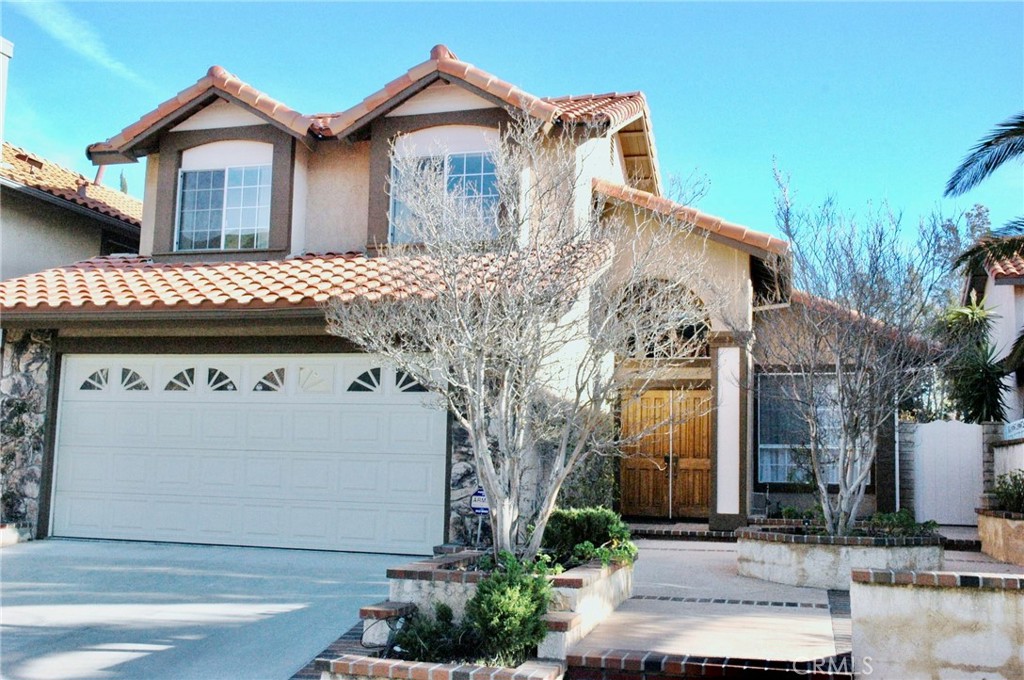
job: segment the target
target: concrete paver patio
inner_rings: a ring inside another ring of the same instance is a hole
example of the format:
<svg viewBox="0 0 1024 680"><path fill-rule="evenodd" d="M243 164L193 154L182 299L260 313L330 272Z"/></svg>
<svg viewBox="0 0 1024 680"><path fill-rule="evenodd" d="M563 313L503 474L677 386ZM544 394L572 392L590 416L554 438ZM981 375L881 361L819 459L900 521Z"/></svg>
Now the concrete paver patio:
<svg viewBox="0 0 1024 680"><path fill-rule="evenodd" d="M386 568L408 561L408 557L312 551L107 541L51 539L3 548L0 562L0 677L15 680L72 678L281 679L290 677L343 632L358 615L358 607L383 598L387 594Z"/></svg>

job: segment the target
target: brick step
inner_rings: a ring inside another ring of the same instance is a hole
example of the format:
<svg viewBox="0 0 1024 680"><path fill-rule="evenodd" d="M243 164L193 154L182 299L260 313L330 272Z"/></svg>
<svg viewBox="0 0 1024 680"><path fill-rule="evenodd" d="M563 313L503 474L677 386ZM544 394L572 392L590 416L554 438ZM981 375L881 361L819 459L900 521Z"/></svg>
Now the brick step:
<svg viewBox="0 0 1024 680"><path fill-rule="evenodd" d="M372 605L361 607L359 614L360 618L364 620L376 620L396 618L408 616L415 612L417 608L415 604L404 602L398 602L386 600Z"/></svg>
<svg viewBox="0 0 1024 680"><path fill-rule="evenodd" d="M660 654L656 652L617 650L603 650L568 655L565 680L696 680L708 677L733 678L786 679L804 678L816 680L845 680L854 678L851 655L847 654L807 661L791 661L723 658Z"/></svg>
<svg viewBox="0 0 1024 680"><path fill-rule="evenodd" d="M411 615L417 610L417 606L411 603L386 600L373 605L362 607L359 613L363 623L361 643L370 647L382 647L387 645L391 639L399 619Z"/></svg>
<svg viewBox="0 0 1024 680"><path fill-rule="evenodd" d="M670 528L645 527L641 528L631 528L631 538L666 539L684 541L719 542L736 542L736 537L732 531L684 530Z"/></svg>

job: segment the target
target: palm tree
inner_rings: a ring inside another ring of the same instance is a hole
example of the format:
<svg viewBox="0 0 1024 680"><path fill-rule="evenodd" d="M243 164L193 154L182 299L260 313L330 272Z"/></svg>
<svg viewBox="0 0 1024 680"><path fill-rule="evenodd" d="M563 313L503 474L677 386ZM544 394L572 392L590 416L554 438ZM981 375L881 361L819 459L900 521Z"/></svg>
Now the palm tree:
<svg viewBox="0 0 1024 680"><path fill-rule="evenodd" d="M1015 158L1024 159L1024 111L1001 123L986 137L979 142L964 159L947 182L944 196L956 196L964 194L979 184L1006 162ZM998 260L1024 256L1024 216L1012 220L1000 229L994 231L960 254L955 261L955 267L964 267L969 272L982 268L987 260ZM1024 329L1021 330L1008 355L1000 363L1006 374L1024 368Z"/></svg>
<svg viewBox="0 0 1024 680"><path fill-rule="evenodd" d="M979 142L964 159L948 181L944 192L944 196L956 196L964 194L979 184L1006 162L1017 157L1024 159L1024 111L1001 123L986 137ZM962 253L955 262L956 267L966 266L968 270L979 268L987 259L1002 259L1024 255L1024 216L1014 219Z"/></svg>

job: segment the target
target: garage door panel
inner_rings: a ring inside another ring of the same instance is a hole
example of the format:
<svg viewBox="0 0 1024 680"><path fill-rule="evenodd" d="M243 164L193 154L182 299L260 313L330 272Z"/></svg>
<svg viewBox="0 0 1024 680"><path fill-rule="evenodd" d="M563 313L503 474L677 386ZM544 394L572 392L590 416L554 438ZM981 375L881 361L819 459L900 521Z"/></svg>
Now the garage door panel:
<svg viewBox="0 0 1024 680"><path fill-rule="evenodd" d="M412 459L397 461L389 461L386 466L387 476L386 491L393 498L401 498L410 495L429 495L430 491L441 481L436 478L431 463Z"/></svg>
<svg viewBox="0 0 1024 680"><path fill-rule="evenodd" d="M246 415L246 428L244 441L247 448L268 449L279 449L283 446L290 446L291 434L286 414L282 413L281 407L274 408L263 407L249 411Z"/></svg>
<svg viewBox="0 0 1024 680"><path fill-rule="evenodd" d="M379 407L371 409L366 407L352 407L343 409L338 413L339 425L339 433L343 446L349 450L362 448L368 445L379 445L384 439L385 418Z"/></svg>
<svg viewBox="0 0 1024 680"><path fill-rule="evenodd" d="M380 525L381 514L379 506L371 506L365 507L347 507L344 511L339 513L337 534L339 543L346 545L364 545L382 542L383 538Z"/></svg>
<svg viewBox="0 0 1024 680"><path fill-rule="evenodd" d="M145 488L154 476L155 461L152 455L139 451L118 451L111 454L112 479L115 485L122 489Z"/></svg>
<svg viewBox="0 0 1024 680"><path fill-rule="evenodd" d="M293 458L291 487L294 497L308 497L329 498L337 495L339 474L337 470L338 462L336 458L324 458L304 457Z"/></svg>
<svg viewBox="0 0 1024 680"><path fill-rule="evenodd" d="M58 461L56 473L56 487L57 491L96 488L102 489L104 484L110 477L110 455L108 450L102 449L90 449L79 447Z"/></svg>
<svg viewBox="0 0 1024 680"><path fill-rule="evenodd" d="M322 408L307 408L292 412L292 437L296 445L308 450L315 450L322 451L334 450L336 443L339 438L336 433L335 413L332 409Z"/></svg>
<svg viewBox="0 0 1024 680"><path fill-rule="evenodd" d="M65 356L58 416L53 532L57 535L351 550L425 553L443 538L444 517L446 414L424 407L423 393L401 393L394 371L368 355L195 356L125 355L94 356ZM362 381L357 391L349 390L355 380Z"/></svg>
<svg viewBox="0 0 1024 680"><path fill-rule="evenodd" d="M244 414L239 412L237 406L219 405L205 410L202 416L201 435L202 439L208 444L216 442L218 446L237 448L243 445L241 439L242 431L241 427Z"/></svg>
<svg viewBox="0 0 1024 680"><path fill-rule="evenodd" d="M338 472L338 489L340 494L347 499L358 500L372 500L385 491L383 484L383 478L380 461L365 455L364 457L346 457L339 461Z"/></svg>

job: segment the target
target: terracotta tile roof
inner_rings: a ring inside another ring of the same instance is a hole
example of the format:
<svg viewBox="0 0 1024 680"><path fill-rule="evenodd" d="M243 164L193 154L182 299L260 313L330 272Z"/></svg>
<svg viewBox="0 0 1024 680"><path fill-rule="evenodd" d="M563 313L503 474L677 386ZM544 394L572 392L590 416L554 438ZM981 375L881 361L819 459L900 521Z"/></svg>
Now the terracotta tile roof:
<svg viewBox="0 0 1024 680"><path fill-rule="evenodd" d="M544 98L545 101L554 105L558 108L557 120L566 123L579 123L602 122L615 127L647 113L646 101L642 92L614 93L578 95Z"/></svg>
<svg viewBox="0 0 1024 680"><path fill-rule="evenodd" d="M150 310L182 311L210 309L263 309L315 307L337 290L344 300L359 296L417 294L416 284L405 280L423 271L419 263L412 259L398 267L387 258L371 258L351 253L310 255L277 261L205 263L155 263L144 257L100 257L0 282L0 309L6 314L45 312L133 311Z"/></svg>
<svg viewBox="0 0 1024 680"><path fill-rule="evenodd" d="M996 280L1003 279L1011 279L1024 278L1024 257L1018 256L990 261L987 264L988 273Z"/></svg>
<svg viewBox="0 0 1024 680"><path fill-rule="evenodd" d="M0 167L0 177L25 186L42 191L57 197L136 226L140 226L142 214L142 202L122 192L94 183L83 175L5 142L2 147L2 163Z"/></svg>
<svg viewBox="0 0 1024 680"><path fill-rule="evenodd" d="M297 112L249 85L219 66L214 65L197 82L161 104L156 108L106 141L90 145L87 149L87 156L91 159L95 153L122 152L130 148L133 142L157 124L213 92L219 91L247 105L298 136L305 136L313 123L313 119Z"/></svg>
<svg viewBox="0 0 1024 680"><path fill-rule="evenodd" d="M553 122L559 111L558 107L524 91L466 62L459 60L455 54L444 45L437 45L431 50L429 59L413 67L378 91L368 96L361 102L345 111L334 114L323 114L316 120L323 134L330 136L344 136L375 114L383 112L392 100L419 81L436 73L457 78L493 96L506 104L520 108L545 121Z"/></svg>
<svg viewBox="0 0 1024 680"><path fill-rule="evenodd" d="M436 289L429 283L437 270L425 257L367 257L361 253L333 254L309 254L280 261L196 263L156 263L142 256L111 256L92 259L0 282L0 310L5 316L41 313L111 312L225 310L316 309L334 294L345 302L360 297L372 300L384 297L422 296L428 299ZM524 266L531 272L549 267L571 267L585 273L576 280L582 285L611 251L609 243L595 242L552 255L550 260L535 254L519 263L489 254L471 257L459 273L472 286L488 287L507 280L507 267Z"/></svg>
<svg viewBox="0 0 1024 680"><path fill-rule="evenodd" d="M592 183L594 192L615 200L639 206L662 215L671 216L690 223L711 234L761 249L770 253L781 254L788 252L789 246L786 241L721 219L648 192L595 178Z"/></svg>

